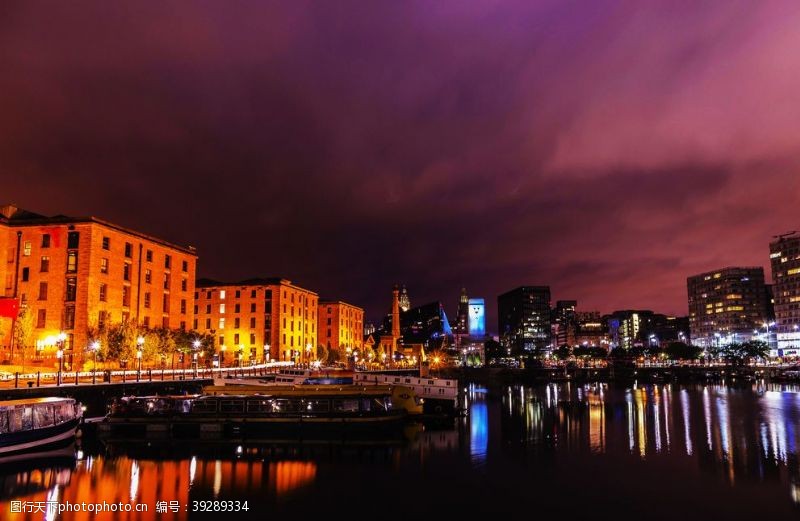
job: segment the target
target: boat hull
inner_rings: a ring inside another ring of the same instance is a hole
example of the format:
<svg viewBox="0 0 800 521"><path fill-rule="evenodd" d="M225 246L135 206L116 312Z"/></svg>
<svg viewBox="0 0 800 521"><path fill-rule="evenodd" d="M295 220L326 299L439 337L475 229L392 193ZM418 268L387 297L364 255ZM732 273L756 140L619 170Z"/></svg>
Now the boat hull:
<svg viewBox="0 0 800 521"><path fill-rule="evenodd" d="M279 439L294 438L358 438L366 436L398 434L402 432L406 416L401 414L369 417L290 417L268 418L238 417L115 417L108 418L97 426L100 433L115 435L134 435L185 437L202 437L206 438L235 436Z"/></svg>
<svg viewBox="0 0 800 521"><path fill-rule="evenodd" d="M68 443L74 440L78 428L80 424L80 418L75 418L59 425L26 431L0 434L0 462L3 462L2 458L25 452L37 450L46 447L55 446Z"/></svg>

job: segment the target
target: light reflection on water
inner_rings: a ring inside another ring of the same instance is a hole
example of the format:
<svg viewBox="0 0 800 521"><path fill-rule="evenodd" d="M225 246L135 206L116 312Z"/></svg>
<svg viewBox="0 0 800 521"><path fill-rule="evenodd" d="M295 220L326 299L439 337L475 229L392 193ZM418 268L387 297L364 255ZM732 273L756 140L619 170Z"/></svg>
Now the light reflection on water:
<svg viewBox="0 0 800 521"><path fill-rule="evenodd" d="M241 444L205 451L188 444L152 451L131 445L83 446L78 459L56 466L46 462L10 472L0 466L0 519L13 521L95 519L90 516L65 517L9 513L7 499L18 498L34 501L137 501L154 506L158 500L176 500L185 505L196 499L249 497L273 508L284 504L314 509L319 494L359 495L365 481L376 480L386 492L434 489L446 496L456 493L447 487L459 480L502 482L509 479L522 483L574 465L587 465L599 473L598 478L619 478L618 461L633 473L659 468L651 478L678 483L690 473L700 486L723 482L728 487L729 501L737 501L736 487L759 485L780 492L775 495L787 504L800 505L800 467L799 456L800 394L793 387L757 385L752 389L734 389L720 385L686 386L674 384L636 385L626 388L602 384L553 383L539 386L514 386L489 390L472 384L466 387L463 400L469 415L454 422L454 426L408 430L409 442L388 445L378 441L369 446L277 449ZM117 515L114 519L192 519L183 512L144 516L133 513ZM401 485L392 481L395 474L404 476ZM654 467L667 461L676 468Z"/></svg>

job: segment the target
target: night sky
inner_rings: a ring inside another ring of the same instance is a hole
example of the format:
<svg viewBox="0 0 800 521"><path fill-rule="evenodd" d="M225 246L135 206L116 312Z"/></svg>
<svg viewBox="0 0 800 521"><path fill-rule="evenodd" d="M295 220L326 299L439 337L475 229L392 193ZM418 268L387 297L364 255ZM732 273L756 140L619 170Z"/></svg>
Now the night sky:
<svg viewBox="0 0 800 521"><path fill-rule="evenodd" d="M230 280L259 276L284 276L327 297L363 304L370 319L388 311L391 284L406 282L414 305L441 299L452 316L460 287L487 299L490 331L496 329L495 295L522 284L550 284L555 299L578 299L580 309L648 308L671 314L686 314L686 276L728 265L767 265L770 237L800 227L800 2L568 1L436 1L132 2L25 2L0 2L0 200L45 214L93 215L199 249L199 276Z"/></svg>

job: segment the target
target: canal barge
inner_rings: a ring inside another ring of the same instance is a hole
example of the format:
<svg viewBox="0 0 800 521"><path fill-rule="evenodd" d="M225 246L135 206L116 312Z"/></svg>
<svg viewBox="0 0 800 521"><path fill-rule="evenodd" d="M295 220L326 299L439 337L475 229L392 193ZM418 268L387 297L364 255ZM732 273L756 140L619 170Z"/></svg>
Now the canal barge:
<svg viewBox="0 0 800 521"><path fill-rule="evenodd" d="M350 435L361 433L399 432L408 414L408 407L395 406L405 400L414 400L412 391L403 387L371 386L299 386L249 389L238 386L217 388L211 386L201 395L126 397L113 404L109 413L97 426L99 432L120 435L150 434L161 433L176 436L218 436L301 437L312 435Z"/></svg>
<svg viewBox="0 0 800 521"><path fill-rule="evenodd" d="M81 423L83 413L81 405L71 398L45 397L4 401L0 401L0 464L6 459L21 453L72 442Z"/></svg>

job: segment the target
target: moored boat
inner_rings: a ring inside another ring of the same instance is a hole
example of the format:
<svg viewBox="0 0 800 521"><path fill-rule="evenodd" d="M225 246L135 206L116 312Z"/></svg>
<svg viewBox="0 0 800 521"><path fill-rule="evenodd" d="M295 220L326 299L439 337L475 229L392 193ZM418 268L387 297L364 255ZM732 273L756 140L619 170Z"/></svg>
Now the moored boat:
<svg viewBox="0 0 800 521"><path fill-rule="evenodd" d="M304 436L311 432L322 433L336 432L345 435L360 432L392 431L401 428L410 407L395 405L407 401L414 402L413 391L406 388L382 386L299 386L275 387L211 386L201 395L126 397L112 406L110 413L98 427L101 431L122 433L161 432L176 435L199 435L215 433L226 436L251 434L285 436Z"/></svg>
<svg viewBox="0 0 800 521"><path fill-rule="evenodd" d="M72 441L81 422L83 413L81 405L71 398L46 397L5 401L0 401L0 459L25 451L29 451Z"/></svg>

